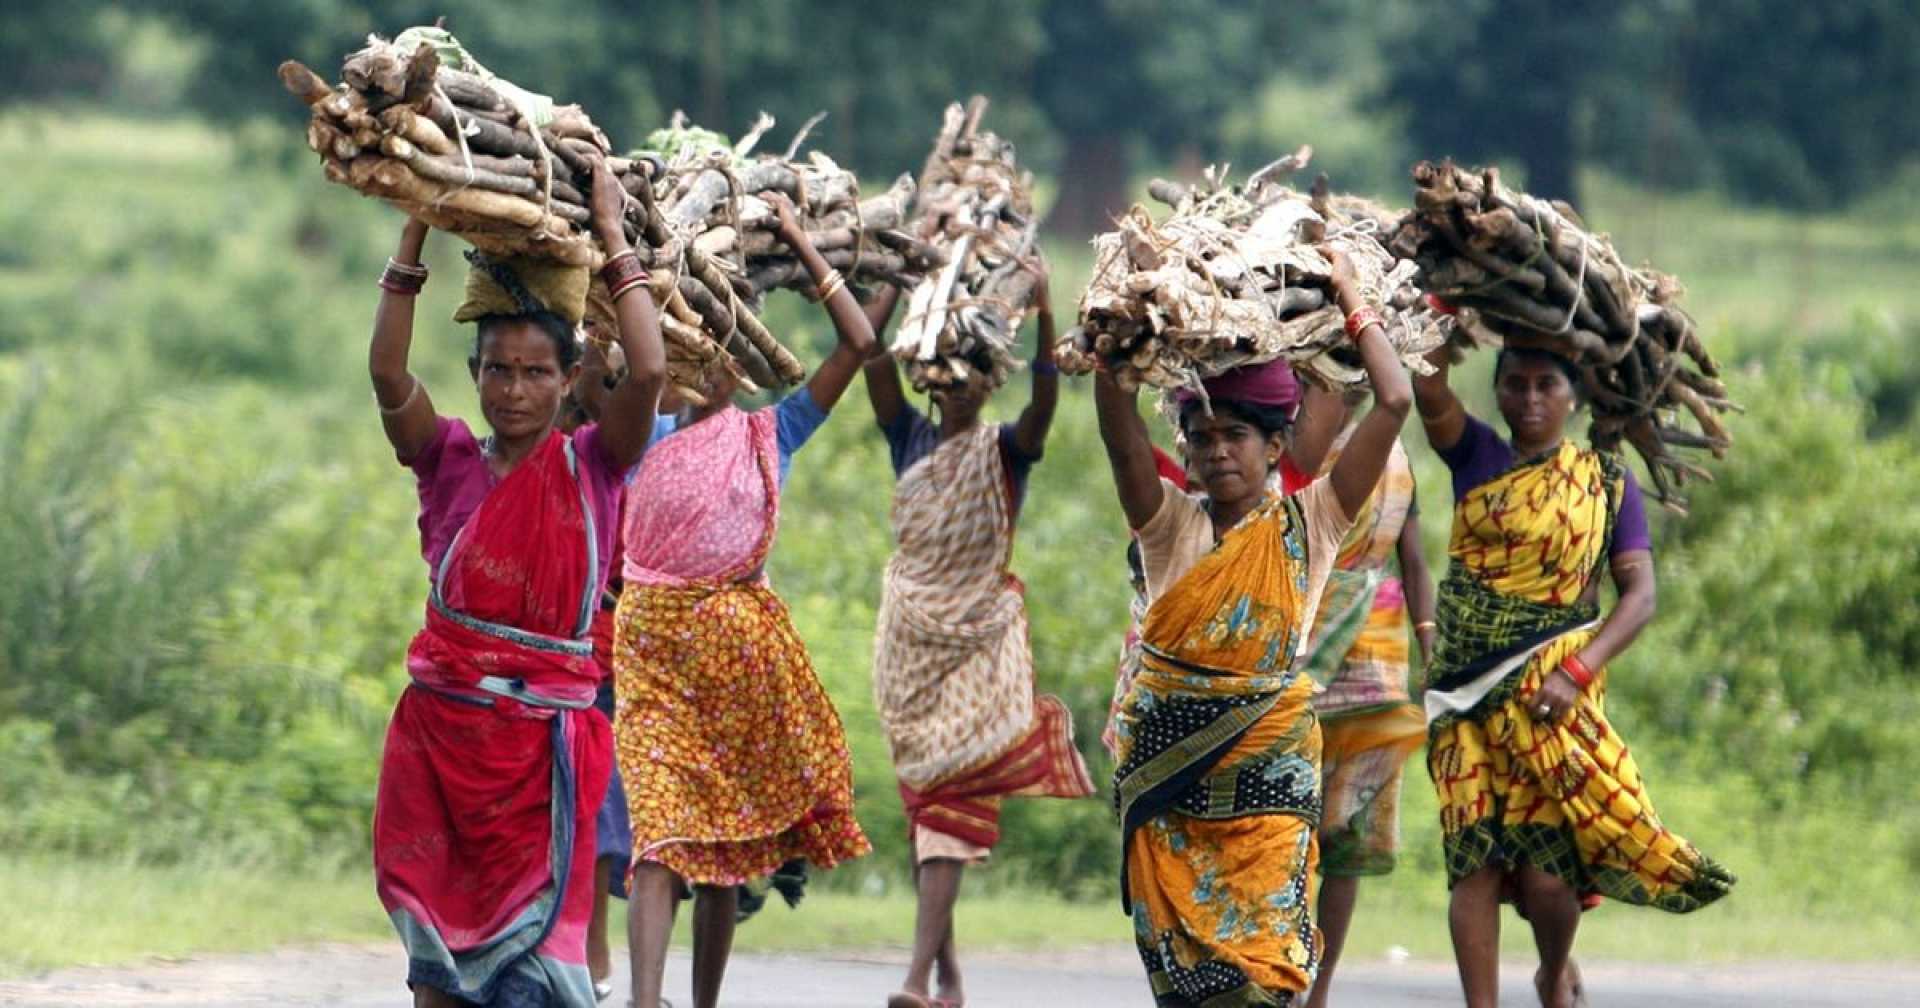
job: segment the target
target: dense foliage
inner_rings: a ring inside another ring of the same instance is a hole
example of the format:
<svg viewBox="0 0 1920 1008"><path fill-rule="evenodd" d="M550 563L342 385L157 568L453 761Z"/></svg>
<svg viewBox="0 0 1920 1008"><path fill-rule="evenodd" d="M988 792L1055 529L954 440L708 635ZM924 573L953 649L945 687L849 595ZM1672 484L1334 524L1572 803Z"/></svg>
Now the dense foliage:
<svg viewBox="0 0 1920 1008"><path fill-rule="evenodd" d="M0 220L0 696L0 845L166 860L207 853L276 863L363 856L379 746L423 593L411 484L380 438L361 366L378 265L399 229L392 214L293 167L271 142L230 140L200 126L16 113L0 120L0 154L20 167ZM1710 343L1736 366L1739 445L1688 521L1659 524L1661 613L1653 629L1612 672L1612 704L1677 826L1745 837L1743 874L1778 892L1815 893L1807 848L1845 840L1857 878L1920 881L1920 828L1905 770L1920 760L1920 704L1908 684L1920 653L1920 518L1904 504L1918 493L1914 296L1881 283L1862 258L1860 287L1828 286L1809 330L1785 328L1793 292L1771 285L1742 286L1779 246L1832 264L1854 254L1848 217L1746 226L1726 208L1671 204L1661 255L1688 264ZM904 829L867 678L891 474L858 388L796 464L773 570L845 721L856 754L859 813L879 851L841 878L902 877ZM1070 387L1023 518L1015 567L1028 584L1042 685L1067 697L1098 778L1108 769L1097 747L1125 605L1121 533L1085 388ZM1023 882L1089 898L1110 892L1117 848L1105 803L1012 802L992 884ZM473 413L460 364L466 332L445 321L458 285L457 243L437 236L415 358L444 408ZM1589 217L1634 232L1653 197L1609 182ZM785 298L772 319L816 355L829 337L815 309ZM1444 479L1413 431L1428 516L1445 515ZM1431 824L1410 821L1411 873L1435 885ZM1060 297L1078 288L1085 263L1061 247ZM1700 250L1732 233L1749 252L1729 259ZM1914 249L1912 228L1879 220L1896 248ZM1008 417L1025 398L1018 380L993 409ZM134 176L119 168L135 155L165 169ZM1446 524L1436 516L1424 529L1437 559Z"/></svg>
<svg viewBox="0 0 1920 1008"><path fill-rule="evenodd" d="M12 1L0 15L0 100L84 97L138 110L179 109L225 121L262 116L297 122L297 109L271 82L274 65L291 56L327 72L369 32L391 33L441 16L495 72L562 99L581 102L618 138L636 139L678 107L714 128L738 132L764 107L792 126L819 110L831 114L821 134L840 158L868 172L915 166L944 103L976 90L996 96L995 127L1024 140L1028 162L1077 177L1053 223L1063 235L1083 237L1134 195L1125 187L1137 171L1229 158L1244 163L1328 137L1301 129L1301 108L1339 122L1423 155L1504 161L1551 195L1573 195L1578 165L1598 162L1659 187L1718 187L1755 202L1831 208L1889 183L1920 153L1920 128L1909 109L1920 92L1920 7L1900 0L1788 5L1770 0L1643 0L1551 5L1518 0L1257 3L1252 0L1004 0L967 4L666 0L642 5L586 0L539 12L481 0L252 0ZM1342 157L1327 165L1349 189L1374 183L1379 164Z"/></svg>

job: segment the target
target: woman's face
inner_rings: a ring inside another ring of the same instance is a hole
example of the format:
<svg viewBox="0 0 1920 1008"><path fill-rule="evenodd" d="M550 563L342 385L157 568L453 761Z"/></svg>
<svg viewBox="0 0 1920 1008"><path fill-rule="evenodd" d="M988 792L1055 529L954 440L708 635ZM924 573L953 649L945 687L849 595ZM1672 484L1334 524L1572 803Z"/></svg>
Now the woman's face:
<svg viewBox="0 0 1920 1008"><path fill-rule="evenodd" d="M938 387L930 391L930 397L939 407L943 416L964 425L969 423L978 416L991 391L985 378L975 373L969 380Z"/></svg>
<svg viewBox="0 0 1920 1008"><path fill-rule="evenodd" d="M554 423L564 395L573 376L562 370L552 338L538 324L523 319L489 325L481 339L473 373L485 418L497 438L516 440L541 434Z"/></svg>
<svg viewBox="0 0 1920 1008"><path fill-rule="evenodd" d="M1212 415L1196 410L1185 423L1188 472L1214 501L1229 506L1264 496L1271 474L1285 445L1285 434L1265 434L1253 423L1226 410L1216 410Z"/></svg>
<svg viewBox="0 0 1920 1008"><path fill-rule="evenodd" d="M1560 440L1566 423L1578 404L1576 391L1560 367L1549 361L1511 357L1503 361L1495 381L1498 408L1516 441L1534 445L1550 445Z"/></svg>

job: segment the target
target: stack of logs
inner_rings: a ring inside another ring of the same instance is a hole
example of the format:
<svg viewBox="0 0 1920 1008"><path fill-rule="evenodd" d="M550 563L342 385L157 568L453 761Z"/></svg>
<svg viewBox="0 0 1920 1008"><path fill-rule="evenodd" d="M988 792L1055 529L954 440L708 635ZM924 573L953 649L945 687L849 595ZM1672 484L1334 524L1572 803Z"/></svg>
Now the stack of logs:
<svg viewBox="0 0 1920 1008"><path fill-rule="evenodd" d="M1422 287L1457 310L1456 338L1487 344L1548 349L1577 363L1593 413L1591 435L1596 446L1612 450L1623 439L1633 444L1646 463L1656 499L1684 514L1684 501L1675 491L1690 478L1711 480L1707 471L1672 454L1672 448L1704 449L1723 458L1732 440L1717 414L1736 409L1689 316L1677 306L1682 287L1670 275L1625 266L1606 236L1590 233L1570 205L1513 192L1501 184L1496 169L1464 170L1447 161L1414 166L1415 206L1388 241L1395 254L1417 262ZM1678 427L1675 416L1681 410L1695 418L1698 432Z"/></svg>
<svg viewBox="0 0 1920 1008"><path fill-rule="evenodd" d="M1032 207L1032 175L1019 169L1012 143L978 128L988 100L976 95L964 109L957 103L947 108L942 127L920 177L915 217L939 224L931 240L946 255L947 264L914 287L892 347L915 388L922 391L983 377L991 389L1000 387L1019 365L1014 351L1019 328L1030 306L1037 281L1035 250L1037 223Z"/></svg>
<svg viewBox="0 0 1920 1008"><path fill-rule="evenodd" d="M611 156L612 144L578 106L536 107L507 98L524 94L477 67L446 66L434 44L400 45L373 36L365 48L346 57L337 87L294 60L280 65L281 82L310 107L307 143L320 156L328 179L389 203L437 228L456 234L486 253L597 267L605 256L592 237L588 207L593 161L603 158L629 196L624 229L653 272L673 383L696 403L711 371L727 369L745 390L796 384L806 371L757 318L763 295L774 288L811 289L811 281L794 254L774 237L775 216L760 194L785 192L826 258L856 281L910 285L939 263L938 253L897 230L912 194L910 179L863 203L854 177L818 153L806 161L747 154L772 121L764 120L736 149L682 149L671 161L658 155Z"/></svg>
<svg viewBox="0 0 1920 1008"><path fill-rule="evenodd" d="M1365 374L1348 350L1343 314L1328 288L1330 264L1317 246L1323 241L1343 251L1354 267L1363 300L1385 315L1390 342L1409 367L1426 370L1419 357L1445 340L1439 327L1401 312L1417 303L1412 264L1397 263L1380 241L1379 224L1354 200L1329 195L1323 181L1308 195L1281 182L1306 165L1312 150L1304 148L1258 171L1241 187L1226 186L1224 170L1209 169L1203 181L1191 186L1155 179L1148 192L1174 211L1159 223L1138 205L1119 221L1119 229L1096 237L1093 276L1080 304L1079 324L1064 337L1058 354L1062 370L1084 374L1102 360L1124 389L1146 384L1166 389L1189 388L1231 368L1283 358L1325 383L1344 386L1364 382Z"/></svg>

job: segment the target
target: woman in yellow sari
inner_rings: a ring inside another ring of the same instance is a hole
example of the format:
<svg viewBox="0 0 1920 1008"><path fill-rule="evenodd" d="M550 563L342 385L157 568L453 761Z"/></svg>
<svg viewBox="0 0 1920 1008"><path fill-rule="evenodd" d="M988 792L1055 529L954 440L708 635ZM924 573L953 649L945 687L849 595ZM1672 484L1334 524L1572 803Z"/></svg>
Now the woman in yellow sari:
<svg viewBox="0 0 1920 1008"><path fill-rule="evenodd" d="M1329 476L1288 497L1270 493L1269 480L1287 447L1288 416L1271 393L1284 363L1242 368L1206 382L1207 399L1190 398L1180 411L1192 470L1205 496L1188 496L1161 479L1135 398L1103 373L1096 378L1096 406L1122 509L1140 542L1150 604L1142 628L1142 668L1120 704L1115 792L1123 833L1122 899L1158 1006L1289 1006L1313 981L1321 948L1312 912L1320 794L1320 732L1311 704L1312 682L1298 667L1318 599L1354 514L1372 491L1411 402L1410 385L1372 311L1364 310L1345 260L1335 254L1334 286L1374 388L1375 402Z"/></svg>
<svg viewBox="0 0 1920 1008"><path fill-rule="evenodd" d="M1633 478L1619 458L1577 446L1563 434L1580 401L1573 364L1541 350L1502 350L1494 372L1498 407L1513 434L1509 443L1467 413L1447 383L1446 361L1437 353L1435 374L1415 380L1417 402L1429 440L1452 471L1456 503L1449 553L1452 561L1439 590L1439 642L1424 698L1429 728L1429 769L1439 797L1451 896L1449 920L1467 1004L1489 1007L1497 1003L1499 900L1509 892L1532 926L1541 962L1534 983L1544 1005L1575 1004L1577 982L1568 966L1583 897L1595 896L1682 913L1708 904L1729 892L1734 877L1666 828L1653 809L1634 759L1604 715L1605 665L1635 638L1654 613L1654 578L1643 504ZM1620 597L1604 620L1598 612L1602 570L1610 572Z"/></svg>

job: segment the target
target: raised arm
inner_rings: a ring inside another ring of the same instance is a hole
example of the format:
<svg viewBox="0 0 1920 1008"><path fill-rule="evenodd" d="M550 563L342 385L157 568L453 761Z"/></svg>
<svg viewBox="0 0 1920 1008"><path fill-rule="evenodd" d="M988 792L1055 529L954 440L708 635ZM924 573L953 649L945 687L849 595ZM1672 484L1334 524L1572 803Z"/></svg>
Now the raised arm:
<svg viewBox="0 0 1920 1008"><path fill-rule="evenodd" d="M866 390L878 424L883 428L891 428L906 406L906 401L897 366L884 341L878 338L890 320L900 296L900 289L888 283L877 293L864 309L875 339L875 345L863 368Z"/></svg>
<svg viewBox="0 0 1920 1008"><path fill-rule="evenodd" d="M1137 530L1145 526L1159 510L1164 496L1147 427L1137 409L1137 393L1124 392L1105 369L1095 374L1095 405L1100 429L1121 505L1130 529Z"/></svg>
<svg viewBox="0 0 1920 1008"><path fill-rule="evenodd" d="M1435 368L1432 374L1413 378L1415 400L1430 446L1437 451L1446 451L1458 444L1466 429L1466 414L1464 406L1449 385L1450 358L1444 345L1429 353L1424 359Z"/></svg>
<svg viewBox="0 0 1920 1008"><path fill-rule="evenodd" d="M628 368L627 379L608 391L601 405L600 434L602 446L616 466L624 470L640 460L648 444L666 374L666 362L657 311L646 275L625 237L622 223L627 195L602 158L594 160L591 216L594 230L608 256L605 271L614 300L620 346Z"/></svg>
<svg viewBox="0 0 1920 1008"><path fill-rule="evenodd" d="M1395 354L1376 312L1371 320L1363 323L1354 337L1362 358L1373 394L1372 408L1359 421L1329 477L1345 515L1356 515L1376 486L1400 429L1412 407L1412 390L1406 371ZM1366 307L1359 295L1351 263L1343 253L1329 247L1325 249L1332 266L1332 285L1342 311L1351 319Z"/></svg>
<svg viewBox="0 0 1920 1008"><path fill-rule="evenodd" d="M778 237L798 256L817 288L825 295L822 299L838 336L838 343L808 381L807 387L816 405L823 411L831 411L876 344L874 330L865 311L848 288L844 278L825 261L798 220L793 205L783 194L769 193L764 195L778 215Z"/></svg>
<svg viewBox="0 0 1920 1008"><path fill-rule="evenodd" d="M1435 588L1421 542L1417 503L1410 506L1397 543L1397 551L1401 579L1408 613L1411 619L1423 666L1430 660L1437 637Z"/></svg>
<svg viewBox="0 0 1920 1008"><path fill-rule="evenodd" d="M409 217L404 225L398 248L380 282L382 292L375 316L369 352L369 370L385 433L399 460L406 464L431 443L437 429L437 416L425 387L408 367L416 295L426 276L419 260L429 228L423 222Z"/></svg>
<svg viewBox="0 0 1920 1008"><path fill-rule="evenodd" d="M1341 392L1309 384L1305 393L1288 447L1288 456L1299 471L1312 478L1320 473L1333 444L1345 424L1350 411Z"/></svg>
<svg viewBox="0 0 1920 1008"><path fill-rule="evenodd" d="M1042 453L1058 403L1059 391L1059 372L1054 357L1056 334L1050 299L1048 272L1043 263L1035 267L1038 271L1038 280L1032 295L1037 308L1036 332L1037 345L1031 368L1031 389L1029 403L1023 410L1015 426L1015 442L1022 454L1029 458L1038 458Z"/></svg>

